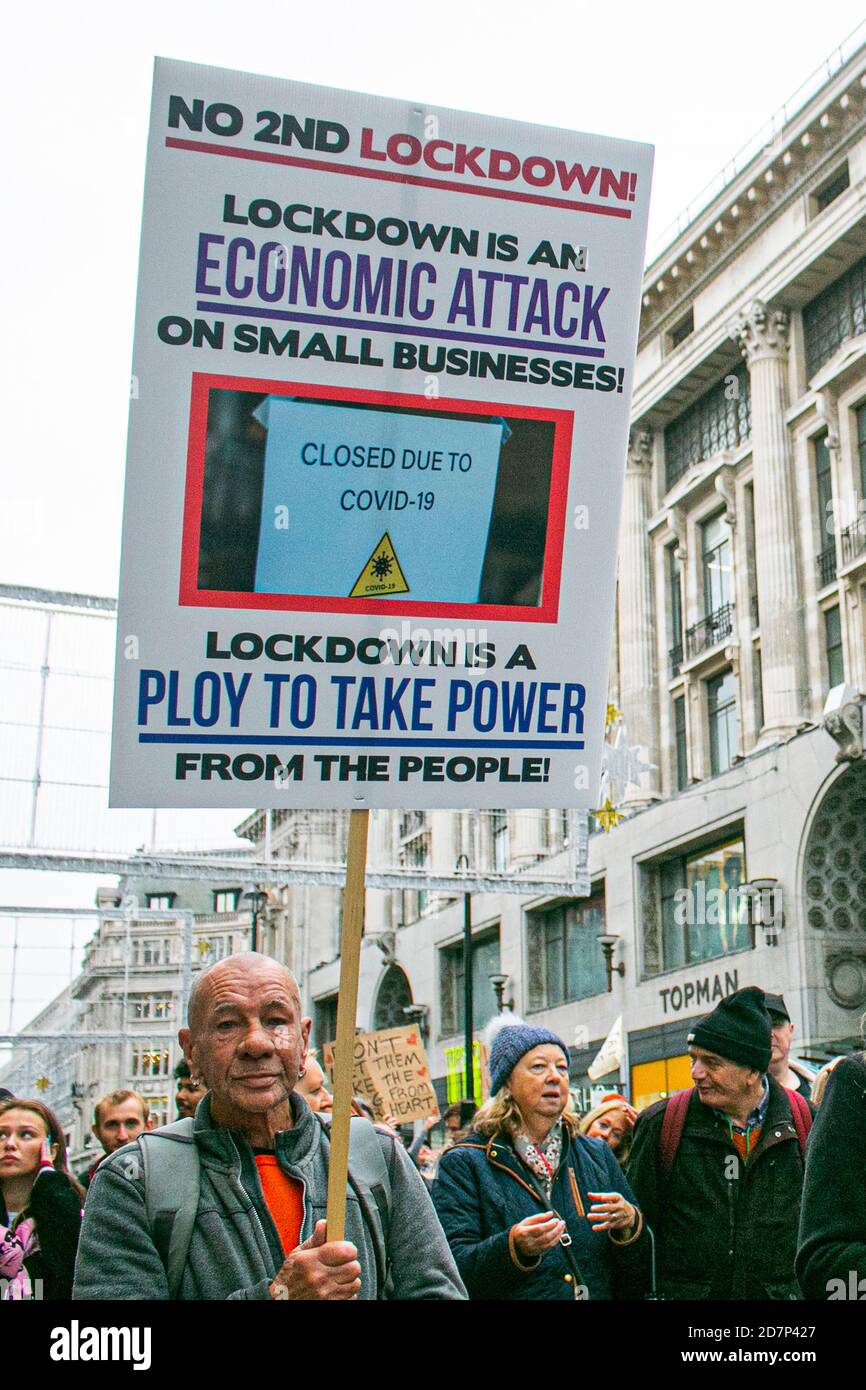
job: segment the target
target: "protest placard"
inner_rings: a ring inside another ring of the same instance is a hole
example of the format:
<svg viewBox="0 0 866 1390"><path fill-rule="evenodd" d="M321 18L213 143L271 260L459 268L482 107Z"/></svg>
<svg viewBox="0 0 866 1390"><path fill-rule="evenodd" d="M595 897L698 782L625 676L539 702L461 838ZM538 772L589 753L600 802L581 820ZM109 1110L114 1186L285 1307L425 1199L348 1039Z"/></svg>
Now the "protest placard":
<svg viewBox="0 0 866 1390"><path fill-rule="evenodd" d="M603 737L617 544L651 167L650 147L586 134L160 59L156 64L145 189L125 501L111 792L113 806L585 807L595 804Z"/></svg>
<svg viewBox="0 0 866 1390"><path fill-rule="evenodd" d="M406 1026L355 1035L353 1047L353 1091L368 1101L377 1119L388 1116L398 1123L408 1123L437 1112L438 1104L431 1080L427 1055L417 1028ZM331 1073L334 1069L334 1044L327 1042L323 1048L323 1062Z"/></svg>

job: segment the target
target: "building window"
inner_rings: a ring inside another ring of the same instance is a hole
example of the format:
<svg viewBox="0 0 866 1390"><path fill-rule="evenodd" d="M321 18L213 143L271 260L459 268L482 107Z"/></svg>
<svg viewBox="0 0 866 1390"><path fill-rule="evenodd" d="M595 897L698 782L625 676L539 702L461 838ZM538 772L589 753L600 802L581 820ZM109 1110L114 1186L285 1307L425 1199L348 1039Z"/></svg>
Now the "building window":
<svg viewBox="0 0 866 1390"><path fill-rule="evenodd" d="M709 617L733 601L733 577L731 532L723 511L701 526L704 600L704 612Z"/></svg>
<svg viewBox="0 0 866 1390"><path fill-rule="evenodd" d="M744 841L740 834L712 846L664 860L648 867L647 872L655 882L661 905L661 959L644 962L647 974L668 971L744 949L751 945L746 896L739 892L740 885L746 881Z"/></svg>
<svg viewBox="0 0 866 1390"><path fill-rule="evenodd" d="M409 869L428 870L430 866L431 838L425 812L407 812L401 817L400 826L401 841L399 849L399 866ZM403 914L403 923L410 923L419 919L428 905L430 896L426 889L413 889L402 892Z"/></svg>
<svg viewBox="0 0 866 1390"><path fill-rule="evenodd" d="M131 997L131 1017L135 1020L166 1020L171 1018L173 1010L173 1001L170 996L158 995L140 995Z"/></svg>
<svg viewBox="0 0 866 1390"><path fill-rule="evenodd" d="M751 432L749 378L745 363L739 363L664 430L666 485L669 490L690 466L712 456L726 448L737 448L749 439Z"/></svg>
<svg viewBox="0 0 866 1390"><path fill-rule="evenodd" d="M845 341L866 331L866 258L865 256L805 306L803 314L807 374L810 379Z"/></svg>
<svg viewBox="0 0 866 1390"><path fill-rule="evenodd" d="M596 937L605 930L605 899L603 890L588 898L567 901L527 914L528 1011L555 1007L564 1003L606 992L606 976L603 954Z"/></svg>
<svg viewBox="0 0 866 1390"><path fill-rule="evenodd" d="M671 636L672 644L669 652L670 670L671 677L678 675L683 659L682 565L678 555L678 546L669 546L666 550L668 587L671 618Z"/></svg>
<svg viewBox="0 0 866 1390"><path fill-rule="evenodd" d="M337 994L313 1001L314 1028L316 1045L320 1048L326 1043L334 1042L336 1038Z"/></svg>
<svg viewBox="0 0 866 1390"><path fill-rule="evenodd" d="M824 610L825 644L829 689L844 683L844 667L840 609L837 605Z"/></svg>
<svg viewBox="0 0 866 1390"><path fill-rule="evenodd" d="M138 1077L168 1075L170 1070L170 1054L168 1049L162 1048L155 1048L146 1044L133 1044L131 1048L131 1076Z"/></svg>
<svg viewBox="0 0 866 1390"><path fill-rule="evenodd" d="M761 648L756 645L753 652L753 694L755 710L755 718L756 728L759 733L764 723L764 713Z"/></svg>
<svg viewBox="0 0 866 1390"><path fill-rule="evenodd" d="M728 670L706 682L709 720L711 770L713 775L717 775L731 767L733 758L738 751L738 724L736 700L736 681L732 670Z"/></svg>
<svg viewBox="0 0 866 1390"><path fill-rule="evenodd" d="M147 1104L149 1117L152 1129L167 1125L173 1117L169 1113L169 1096L165 1094L154 1095L146 1092L141 1092L143 1098Z"/></svg>
<svg viewBox="0 0 866 1390"><path fill-rule="evenodd" d="M757 549L754 500L754 490L751 484L744 489L745 514L747 545L747 576L749 596L750 614L753 628L758 628L760 620L757 586L756 559Z"/></svg>
<svg viewBox="0 0 866 1390"><path fill-rule="evenodd" d="M240 889L236 888L227 890L218 890L214 892L214 912L218 914L229 913L233 913L237 911L240 897Z"/></svg>
<svg viewBox="0 0 866 1390"><path fill-rule="evenodd" d="M815 216L820 213L850 187L849 168L846 160L844 165L812 195L812 212Z"/></svg>
<svg viewBox="0 0 866 1390"><path fill-rule="evenodd" d="M856 424L857 446L860 470L860 481L861 499L866 498L866 403L856 410Z"/></svg>
<svg viewBox="0 0 866 1390"><path fill-rule="evenodd" d="M694 314L691 307L687 312L669 332L669 344L670 350L676 349L694 330Z"/></svg>
<svg viewBox="0 0 866 1390"><path fill-rule="evenodd" d="M687 629L685 636L686 656L691 659L715 646L730 634L733 628L733 574L731 532L723 512L701 525L703 595L705 616L701 621Z"/></svg>
<svg viewBox="0 0 866 1390"><path fill-rule="evenodd" d="M500 965L499 927L493 932L473 937L471 950L473 994L473 1031L481 1030L496 1012L496 1000L489 976L499 973ZM464 983L463 946L462 942L439 949L440 1012L440 1037L446 1037L461 1034L464 1030Z"/></svg>
<svg viewBox="0 0 866 1390"><path fill-rule="evenodd" d="M197 948L202 959L202 964L208 965L225 958L233 954L233 936L229 934L217 934L199 938Z"/></svg>
<svg viewBox="0 0 866 1390"><path fill-rule="evenodd" d="M508 826L507 813L502 810L491 810L490 815L490 827L493 870L500 872L506 872L508 868Z"/></svg>
<svg viewBox="0 0 866 1390"><path fill-rule="evenodd" d="M681 791L687 787L688 781L687 735L686 728L686 706L684 697L678 697L673 701L676 760L676 767L677 789Z"/></svg>
<svg viewBox="0 0 866 1390"><path fill-rule="evenodd" d="M821 587L833 582L836 577L836 550L832 527L833 511L833 491L830 452L827 433L825 432L815 438L813 443L818 525L821 544L817 557L818 581ZM829 544L824 544L829 534Z"/></svg>
<svg viewBox="0 0 866 1390"><path fill-rule="evenodd" d="M372 1031L406 1026L408 1021L403 1008L412 1004L412 993L406 974L400 966L392 964L386 970L379 984L371 1016Z"/></svg>
<svg viewBox="0 0 866 1390"><path fill-rule="evenodd" d="M133 964L139 966L165 965L170 963L170 938L135 938L132 943L133 955Z"/></svg>
<svg viewBox="0 0 866 1390"><path fill-rule="evenodd" d="M164 894L146 894L146 906L148 910L161 911L171 911L177 894L171 893Z"/></svg>

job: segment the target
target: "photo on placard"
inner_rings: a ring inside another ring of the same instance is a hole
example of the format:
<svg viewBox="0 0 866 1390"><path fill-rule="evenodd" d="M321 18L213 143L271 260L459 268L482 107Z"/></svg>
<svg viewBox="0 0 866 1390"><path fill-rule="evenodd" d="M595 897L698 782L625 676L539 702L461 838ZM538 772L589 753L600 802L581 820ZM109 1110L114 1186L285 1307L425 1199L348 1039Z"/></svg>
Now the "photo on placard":
<svg viewBox="0 0 866 1390"><path fill-rule="evenodd" d="M445 606L483 616L555 621L571 440L571 416L565 412L471 402L196 375L193 384L181 583L181 604L220 604L240 608L368 610L419 614Z"/></svg>

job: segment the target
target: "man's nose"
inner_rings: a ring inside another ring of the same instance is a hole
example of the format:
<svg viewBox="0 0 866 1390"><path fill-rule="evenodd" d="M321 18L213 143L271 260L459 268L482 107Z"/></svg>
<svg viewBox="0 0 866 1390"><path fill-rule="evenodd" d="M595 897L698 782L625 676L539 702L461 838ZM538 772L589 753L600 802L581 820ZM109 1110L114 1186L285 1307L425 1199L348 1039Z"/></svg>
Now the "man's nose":
<svg viewBox="0 0 866 1390"><path fill-rule="evenodd" d="M242 1051L257 1056L265 1056L274 1052L274 1043L270 1033L257 1019L255 1023L251 1023L242 1041Z"/></svg>
<svg viewBox="0 0 866 1390"><path fill-rule="evenodd" d="M697 1081L703 1079L706 1074L704 1069L699 1059L693 1059L690 1070L693 1079Z"/></svg>

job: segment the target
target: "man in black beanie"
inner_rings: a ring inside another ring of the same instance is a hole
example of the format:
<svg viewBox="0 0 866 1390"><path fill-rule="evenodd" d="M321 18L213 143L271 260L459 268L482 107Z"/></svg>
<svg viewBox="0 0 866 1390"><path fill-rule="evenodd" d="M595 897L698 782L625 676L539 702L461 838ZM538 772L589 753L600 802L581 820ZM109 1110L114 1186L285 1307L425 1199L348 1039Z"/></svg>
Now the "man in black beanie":
<svg viewBox="0 0 866 1390"><path fill-rule="evenodd" d="M788 1092L767 1075L771 1054L771 1023L762 990L748 986L727 997L687 1035L694 1088L663 1099L643 1112L637 1123L629 1165L629 1181L656 1240L658 1294L671 1299L788 1299L801 1297L793 1272L804 1171L803 1152L812 1116L801 1096Z"/></svg>

